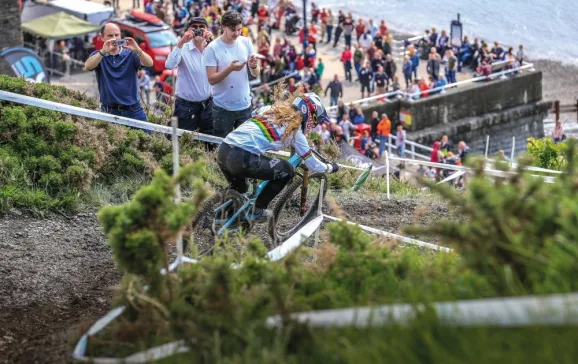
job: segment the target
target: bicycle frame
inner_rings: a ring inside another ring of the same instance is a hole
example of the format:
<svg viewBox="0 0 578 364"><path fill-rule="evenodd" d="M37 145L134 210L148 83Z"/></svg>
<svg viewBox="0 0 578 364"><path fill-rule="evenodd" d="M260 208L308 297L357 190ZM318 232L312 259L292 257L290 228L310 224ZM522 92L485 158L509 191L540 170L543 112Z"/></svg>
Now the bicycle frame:
<svg viewBox="0 0 578 364"><path fill-rule="evenodd" d="M217 235L221 237L225 230L229 228L240 215L246 211L250 210L254 204L257 198L262 192L269 182L270 181L262 181L259 185L255 192L255 189L251 196L247 197L247 201L244 203L242 207L237 210L229 220L218 230ZM301 164L302 160L298 155L294 154L288 161L295 169ZM215 208L214 212L215 214L221 210L229 206L233 202L230 200ZM307 192L307 185L304 178L304 189L302 189L302 194ZM302 204L306 201L302 198Z"/></svg>

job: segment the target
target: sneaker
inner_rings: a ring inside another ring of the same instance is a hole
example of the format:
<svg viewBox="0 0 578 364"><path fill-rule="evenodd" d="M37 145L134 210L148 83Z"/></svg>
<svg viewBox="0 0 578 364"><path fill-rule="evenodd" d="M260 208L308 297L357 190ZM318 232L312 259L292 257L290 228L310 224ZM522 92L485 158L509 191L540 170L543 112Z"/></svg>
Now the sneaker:
<svg viewBox="0 0 578 364"><path fill-rule="evenodd" d="M246 214L247 216L248 221L252 223L261 223L265 222L272 216L272 212L270 210L266 209L258 209L260 210L255 209L255 210Z"/></svg>

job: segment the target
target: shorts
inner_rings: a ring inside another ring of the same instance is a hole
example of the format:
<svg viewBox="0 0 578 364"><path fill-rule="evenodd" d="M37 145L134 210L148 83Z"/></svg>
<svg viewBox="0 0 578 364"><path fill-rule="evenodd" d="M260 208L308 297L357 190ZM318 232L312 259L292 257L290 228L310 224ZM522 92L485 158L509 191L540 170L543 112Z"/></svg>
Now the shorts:
<svg viewBox="0 0 578 364"><path fill-rule="evenodd" d="M367 90L367 92L371 92L370 88L370 84L368 83L362 83L361 86L361 91L363 94L364 90Z"/></svg>

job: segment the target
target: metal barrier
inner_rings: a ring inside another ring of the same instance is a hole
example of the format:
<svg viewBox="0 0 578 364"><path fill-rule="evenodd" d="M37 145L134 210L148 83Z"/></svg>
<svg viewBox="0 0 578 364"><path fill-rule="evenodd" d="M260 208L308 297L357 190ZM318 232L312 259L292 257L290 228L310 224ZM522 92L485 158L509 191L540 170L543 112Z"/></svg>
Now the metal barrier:
<svg viewBox="0 0 578 364"><path fill-rule="evenodd" d="M449 89L471 84L482 81L488 81L500 77L504 77L509 75L518 73L524 70L534 71L534 64L528 63L518 68L506 70L488 75L489 76L481 76L449 84L439 87L413 93L399 90L364 98L349 102L348 105L353 104L353 105L366 104L372 101L383 99L385 102L389 101L391 97L405 97L409 102L420 98L424 92L430 93L435 92L445 93ZM335 112L339 106L332 106L327 108L328 112Z"/></svg>

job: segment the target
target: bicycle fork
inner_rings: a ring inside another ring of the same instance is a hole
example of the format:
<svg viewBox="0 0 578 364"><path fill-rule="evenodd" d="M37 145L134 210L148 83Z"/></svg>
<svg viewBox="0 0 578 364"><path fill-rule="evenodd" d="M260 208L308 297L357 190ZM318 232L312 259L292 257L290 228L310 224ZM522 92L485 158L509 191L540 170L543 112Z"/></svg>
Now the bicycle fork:
<svg viewBox="0 0 578 364"><path fill-rule="evenodd" d="M308 189L309 175L309 171L306 167L304 170L303 177L303 182L301 188L301 192L300 213L300 217L303 217L307 211L308 207L307 206L307 195Z"/></svg>

